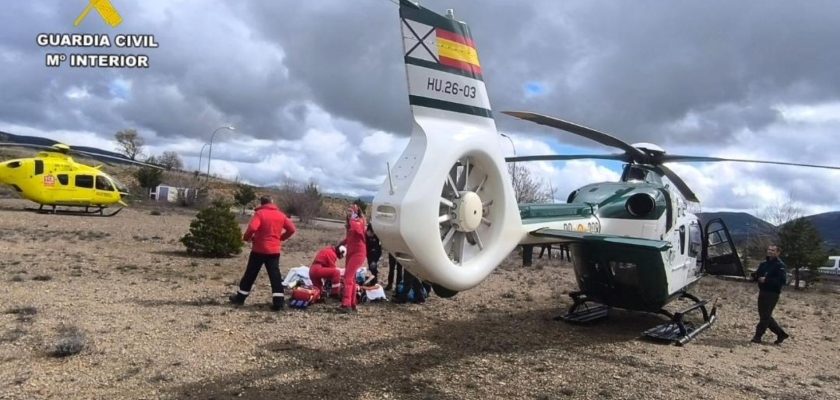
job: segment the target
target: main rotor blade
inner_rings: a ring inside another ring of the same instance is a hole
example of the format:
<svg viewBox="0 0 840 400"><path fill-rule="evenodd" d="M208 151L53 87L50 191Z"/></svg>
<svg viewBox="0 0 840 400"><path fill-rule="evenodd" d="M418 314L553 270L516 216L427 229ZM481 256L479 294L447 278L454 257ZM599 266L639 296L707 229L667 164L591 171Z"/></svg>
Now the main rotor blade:
<svg viewBox="0 0 840 400"><path fill-rule="evenodd" d="M164 169L164 168L156 165L129 159L126 157L113 156L96 152L92 152L76 149L71 146L69 152L72 154L77 154L99 160L109 165L113 165L106 161L113 161L130 164L159 169ZM25 143L7 142L0 142L0 147L20 147L37 149L54 152L57 150L52 146Z"/></svg>
<svg viewBox="0 0 840 400"><path fill-rule="evenodd" d="M165 169L157 165L152 164L134 160L129 159L131 158L120 156L115 156L94 152L79 150L71 148L70 152L75 154L79 154L88 157L101 160L102 161L108 160L116 162L131 164L147 167L159 169Z"/></svg>
<svg viewBox="0 0 840 400"><path fill-rule="evenodd" d="M661 162L670 162L674 161L683 162L739 162L752 163L769 164L808 167L830 169L840 169L840 166L832 166L811 164L758 160L739 159L712 157L698 156L676 155L665 154L661 158Z"/></svg>
<svg viewBox="0 0 840 400"><path fill-rule="evenodd" d="M584 154L578 155L566 155L552 154L550 155L542 155L520 156L509 157L505 158L506 162L516 162L539 161L557 161L583 159L593 159L616 160L628 162L630 161L630 156L626 154L596 154L588 155Z"/></svg>
<svg viewBox="0 0 840 400"><path fill-rule="evenodd" d="M563 130L578 135L605 145L621 149L628 153L637 162L642 163L646 163L647 157L645 153L625 142L617 138L606 133L602 132L570 122L547 116L530 112L506 111L502 112L514 117Z"/></svg>
<svg viewBox="0 0 840 400"><path fill-rule="evenodd" d="M699 202L699 200L695 194L681 178L674 172L665 166L663 165L658 165L654 167L660 170L677 188L686 200L693 202Z"/></svg>

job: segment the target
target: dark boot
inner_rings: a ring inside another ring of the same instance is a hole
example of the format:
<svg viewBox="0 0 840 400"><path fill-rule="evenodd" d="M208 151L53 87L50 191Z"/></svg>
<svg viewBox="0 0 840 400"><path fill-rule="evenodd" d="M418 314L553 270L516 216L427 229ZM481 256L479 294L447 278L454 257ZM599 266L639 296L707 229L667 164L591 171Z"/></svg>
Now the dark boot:
<svg viewBox="0 0 840 400"><path fill-rule="evenodd" d="M274 311L280 311L284 309L285 299L284 297L273 297L272 300L272 304L271 309Z"/></svg>
<svg viewBox="0 0 840 400"><path fill-rule="evenodd" d="M784 332L780 332L782 333L777 336L777 339L774 343L774 344L779 345L783 343L788 337L789 339L789 335Z"/></svg>
<svg viewBox="0 0 840 400"><path fill-rule="evenodd" d="M229 296L229 302L235 306L239 306L243 305L247 296L238 292Z"/></svg>

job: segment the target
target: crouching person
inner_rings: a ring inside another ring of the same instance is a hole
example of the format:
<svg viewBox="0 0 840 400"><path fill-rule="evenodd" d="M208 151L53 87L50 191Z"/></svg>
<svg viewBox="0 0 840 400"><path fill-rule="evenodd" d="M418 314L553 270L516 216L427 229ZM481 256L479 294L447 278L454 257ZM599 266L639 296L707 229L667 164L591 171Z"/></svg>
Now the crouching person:
<svg viewBox="0 0 840 400"><path fill-rule="evenodd" d="M249 294L262 266L265 265L272 289L272 309L276 311L282 309L284 305L284 295L283 280L279 267L279 262L282 246L282 242L288 239L295 233L296 229L292 221L272 203L272 199L266 195L260 198L261 205L256 210L243 236L243 240L252 242L252 247L246 269L239 285L239 290L229 297L230 302L236 305L242 305Z"/></svg>
<svg viewBox="0 0 840 400"><path fill-rule="evenodd" d="M314 287L317 288L320 295L320 300L328 296L324 289L324 280L329 280L332 286L338 286L341 281L341 273L337 265L337 260L344 258L347 251L345 245L339 245L335 246L328 246L323 248L318 252L313 261L309 270L309 276Z"/></svg>

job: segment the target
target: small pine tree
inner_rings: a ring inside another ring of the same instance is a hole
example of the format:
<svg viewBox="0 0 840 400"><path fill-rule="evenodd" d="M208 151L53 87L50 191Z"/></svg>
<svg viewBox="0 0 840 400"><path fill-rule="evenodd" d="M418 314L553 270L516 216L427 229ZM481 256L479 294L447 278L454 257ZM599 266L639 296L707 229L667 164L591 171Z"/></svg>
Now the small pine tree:
<svg viewBox="0 0 840 400"><path fill-rule="evenodd" d="M243 215L246 206L250 203L256 200L256 194L253 188L248 185L240 184L238 188L237 192L234 193L234 199L237 205L241 207Z"/></svg>
<svg viewBox="0 0 840 400"><path fill-rule="evenodd" d="M806 268L815 276L819 267L823 266L827 258L827 254L823 250L821 246L823 241L819 233L811 221L805 218L800 218L782 225L779 231L779 236L781 249L782 253L781 258L789 268L795 269Z"/></svg>
<svg viewBox="0 0 840 400"><path fill-rule="evenodd" d="M162 183L163 176L162 175L162 170L156 168L150 167L142 167L135 172L135 177L141 187L147 189L149 194L152 188L156 187Z"/></svg>
<svg viewBox="0 0 840 400"><path fill-rule="evenodd" d="M227 257L241 252L243 245L241 238L242 234L234 214L230 212L230 205L216 200L211 206L200 211L190 225L190 231L180 241L186 246L187 253L208 257Z"/></svg>

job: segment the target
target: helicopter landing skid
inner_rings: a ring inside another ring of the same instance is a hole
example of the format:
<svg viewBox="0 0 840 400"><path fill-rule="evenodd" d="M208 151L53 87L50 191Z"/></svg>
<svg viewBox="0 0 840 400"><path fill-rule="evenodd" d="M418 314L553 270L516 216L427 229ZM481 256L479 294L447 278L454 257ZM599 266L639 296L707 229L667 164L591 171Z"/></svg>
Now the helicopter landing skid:
<svg viewBox="0 0 840 400"><path fill-rule="evenodd" d="M663 309L658 312L669 317L671 322L659 325L645 331L644 335L649 338L660 341L666 341L681 346L689 342L702 332L711 327L716 320L716 306L713 306L710 312L706 308L707 301L698 298L688 293L684 293L681 297L694 301L695 303L680 311L673 313ZM683 319L686 314L698 310L702 311L703 318L703 322L698 325Z"/></svg>
<svg viewBox="0 0 840 400"><path fill-rule="evenodd" d="M605 305L596 303L587 297L585 293L579 292L572 292L570 295L574 302L567 314L555 317L554 320L563 320L570 323L584 324L593 322L607 317L610 307Z"/></svg>
<svg viewBox="0 0 840 400"><path fill-rule="evenodd" d="M77 206L85 208L84 210L58 209L55 205L48 209L45 209L43 204L38 209L30 208L26 208L26 210L44 214L76 215L86 216L109 217L117 215L122 209L122 207L110 213L104 213L105 207Z"/></svg>

